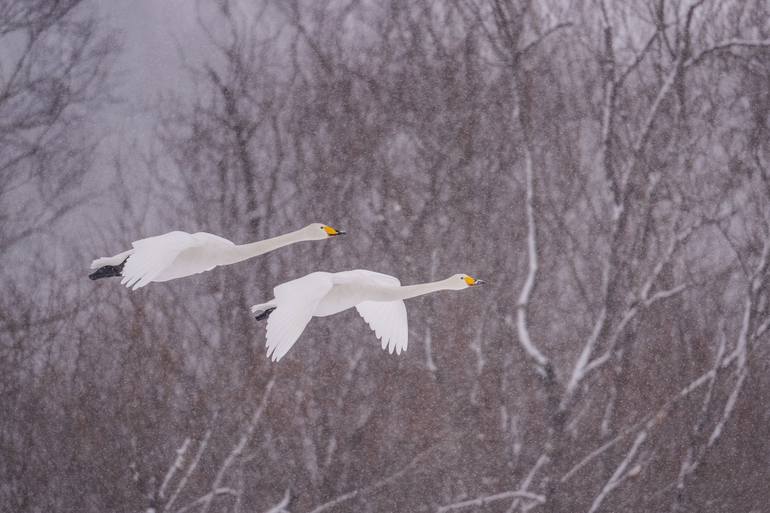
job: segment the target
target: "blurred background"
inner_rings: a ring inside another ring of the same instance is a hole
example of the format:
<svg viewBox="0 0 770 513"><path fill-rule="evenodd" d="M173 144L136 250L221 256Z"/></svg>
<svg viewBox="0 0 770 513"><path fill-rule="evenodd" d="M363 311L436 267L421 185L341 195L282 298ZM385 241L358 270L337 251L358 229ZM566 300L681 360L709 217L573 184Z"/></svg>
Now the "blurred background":
<svg viewBox="0 0 770 513"><path fill-rule="evenodd" d="M12 512L501 512L761 512L770 501L770 315L770 6L760 0L387 0L263 0L98 2L93 0L0 0L0 510ZM393 274L407 285L465 273L491 282L487 287L409 300L410 345L402 356L387 355L355 310L313 321L286 358L274 365L264 355L264 326L253 319L247 307L271 298L273 286L316 270L339 271L358 268ZM242 244L294 230L313 222L348 230L346 238L294 246L239 264L130 292L114 280L88 281L90 260L124 251L133 240L174 230L208 231Z"/></svg>

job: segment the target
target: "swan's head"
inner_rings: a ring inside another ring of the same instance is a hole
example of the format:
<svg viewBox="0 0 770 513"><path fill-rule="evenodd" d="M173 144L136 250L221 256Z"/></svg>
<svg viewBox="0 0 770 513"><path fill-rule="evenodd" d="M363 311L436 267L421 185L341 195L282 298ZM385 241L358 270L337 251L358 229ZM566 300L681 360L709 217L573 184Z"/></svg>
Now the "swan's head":
<svg viewBox="0 0 770 513"><path fill-rule="evenodd" d="M314 223L307 226L304 230L307 234L309 239L316 240L320 240L339 235L344 235L346 232L321 223Z"/></svg>
<svg viewBox="0 0 770 513"><path fill-rule="evenodd" d="M449 278L449 282L450 286L453 290L459 290L484 284L486 282L482 280L476 279L466 274L457 274Z"/></svg>

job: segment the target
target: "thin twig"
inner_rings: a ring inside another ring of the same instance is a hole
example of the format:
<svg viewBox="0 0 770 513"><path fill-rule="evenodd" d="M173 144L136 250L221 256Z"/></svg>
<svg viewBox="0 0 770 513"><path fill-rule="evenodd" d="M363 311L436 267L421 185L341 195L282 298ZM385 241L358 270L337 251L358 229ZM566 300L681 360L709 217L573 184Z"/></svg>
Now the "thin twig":
<svg viewBox="0 0 770 513"><path fill-rule="evenodd" d="M445 512L468 507L482 507L497 501L514 498L530 500L539 503L545 503L545 497L542 495L520 490L499 493L492 495L477 498L439 507L436 513L445 513Z"/></svg>

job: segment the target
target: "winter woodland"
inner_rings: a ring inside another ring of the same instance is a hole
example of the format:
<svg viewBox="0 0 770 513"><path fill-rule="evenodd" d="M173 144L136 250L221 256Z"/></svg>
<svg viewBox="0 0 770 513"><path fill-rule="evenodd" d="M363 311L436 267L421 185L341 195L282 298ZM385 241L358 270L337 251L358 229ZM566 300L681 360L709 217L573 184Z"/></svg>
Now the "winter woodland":
<svg viewBox="0 0 770 513"><path fill-rule="evenodd" d="M297 513L410 512L763 512L770 501L770 6L762 0L270 0L197 2L196 48L179 47L175 77L146 107L146 128L114 135L115 115L122 103L122 35L108 24L110 4L88 0L0 0L0 510L11 512ZM314 321L279 364L265 357L265 332L247 307L270 298L273 286L316 270L341 271L358 267L393 274L409 285L465 272L490 282L484 288L409 300L409 350L398 356L386 353L354 310ZM328 223L349 233L335 240L297 244L246 262L132 292L113 280L88 281L90 259L124 250L134 240L176 229L215 232L242 244L294 230L312 222Z"/></svg>

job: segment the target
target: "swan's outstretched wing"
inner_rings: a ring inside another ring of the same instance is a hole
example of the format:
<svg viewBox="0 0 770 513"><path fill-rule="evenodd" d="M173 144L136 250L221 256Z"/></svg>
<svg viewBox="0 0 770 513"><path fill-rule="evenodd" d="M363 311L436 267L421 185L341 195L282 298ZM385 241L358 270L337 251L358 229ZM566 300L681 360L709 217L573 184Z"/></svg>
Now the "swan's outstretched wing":
<svg viewBox="0 0 770 513"><path fill-rule="evenodd" d="M121 284L131 287L135 290L148 284L173 262L180 253L195 246L199 246L201 242L192 235L181 231L173 231L163 235L142 239L132 243L134 248L133 252L129 257L123 269Z"/></svg>
<svg viewBox="0 0 770 513"><path fill-rule="evenodd" d="M294 344L301 334L312 317L319 303L329 292L333 286L333 282L329 273L315 272L275 287L274 292L275 298L273 302L275 309L268 318L267 331L267 356L276 361L280 360Z"/></svg>
<svg viewBox="0 0 770 513"><path fill-rule="evenodd" d="M394 351L398 354L407 349L408 339L408 325L406 308L403 300L383 302L367 301L357 304L356 309L375 333L376 337L381 340L382 348L388 350L391 355ZM337 280L354 282L358 285L367 285L379 287L401 287L400 281L395 277L389 275L366 270L355 270L343 273L337 273Z"/></svg>
<svg viewBox="0 0 770 513"><path fill-rule="evenodd" d="M398 354L407 349L408 339L408 325L406 307L403 300L384 302L367 301L360 303L355 308L375 333L376 337L381 340L382 347L392 354L394 350Z"/></svg>

